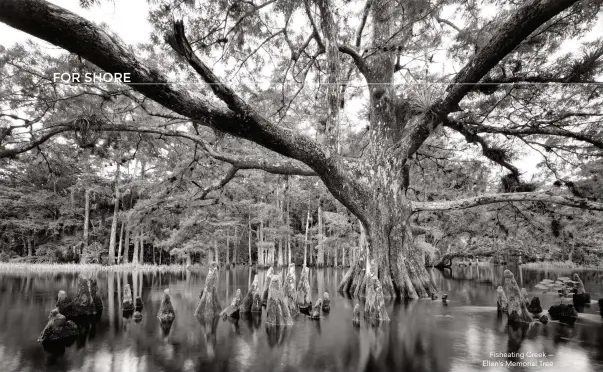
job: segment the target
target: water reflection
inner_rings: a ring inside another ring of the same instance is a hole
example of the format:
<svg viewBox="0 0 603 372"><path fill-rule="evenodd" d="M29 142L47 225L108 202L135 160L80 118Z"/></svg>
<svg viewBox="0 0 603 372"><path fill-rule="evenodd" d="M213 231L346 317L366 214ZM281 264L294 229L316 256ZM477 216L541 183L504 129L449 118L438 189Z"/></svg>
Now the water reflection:
<svg viewBox="0 0 603 372"><path fill-rule="evenodd" d="M76 292L77 274L44 275L0 273L0 371L151 371L268 371L454 371L483 370L482 363L490 358L490 352L516 352L541 351L553 355L545 360L554 364L545 369L561 371L571 367L575 370L594 371L603 369L603 327L597 305L586 307L574 326L552 321L546 325L536 323L530 326L510 327L505 316L498 316L495 305L496 288L500 283L505 267L476 265L441 271L433 270L431 274L441 290L449 294L448 307L441 300L389 301L385 304L392 321L374 328L362 321L359 327L352 326L352 310L356 302L364 305L363 299L349 299L335 292L343 273L340 269L311 270L310 280L314 302L326 291L331 295L331 311L316 322L300 314L292 327L265 327L265 314L241 314L240 319L197 319L193 316L206 275L204 271L173 273L104 273L96 276L106 309L99 316L79 322L81 333L71 344L40 345L36 340L55 304L57 292L62 289L72 294ZM220 302L226 306L238 289L246 293L256 272L245 268L219 272L218 293ZM544 309L559 302L557 295L540 293L534 286L544 278L554 279L570 272L528 270L512 268L520 286L526 288L531 296L538 295ZM140 323L122 315L123 288L131 285L133 298L140 296L144 305ZM161 324L156 316L165 288L169 288L177 318L170 324ZM581 276L593 299L602 298L602 279L599 273L583 272ZM259 273L260 289L266 284L265 271Z"/></svg>

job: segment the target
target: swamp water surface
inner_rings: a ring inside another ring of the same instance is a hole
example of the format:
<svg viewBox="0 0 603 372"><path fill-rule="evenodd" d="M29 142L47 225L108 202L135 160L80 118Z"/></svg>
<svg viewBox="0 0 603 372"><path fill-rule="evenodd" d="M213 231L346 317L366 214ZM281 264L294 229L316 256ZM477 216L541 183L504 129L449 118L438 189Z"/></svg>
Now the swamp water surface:
<svg viewBox="0 0 603 372"><path fill-rule="evenodd" d="M318 322L300 313L292 327L268 330L264 323L265 316L243 317L237 321L217 319L212 324L200 324L193 315L205 278L205 272L160 273L96 273L105 308L97 322L90 325L84 334L61 354L48 354L36 340L47 322L48 315L55 305L57 292L62 289L72 294L76 292L77 274L0 273L0 372L67 371L105 372L162 371L526 371L569 371L576 372L603 371L603 323L596 303L586 308L573 326L553 321L546 325L538 323L515 329L508 327L506 317L498 317L496 309L496 287L502 283L503 266L469 266L431 272L440 290L449 294L447 306L440 300L389 301L386 306L392 321L377 328L369 326L363 321L359 327L352 326L352 309L357 300L338 295L336 288L344 273L341 269L310 270L313 301L326 290L331 296L331 311ZM556 294L543 294L534 286L544 279L570 275L571 271L551 271L511 268L520 287L526 287L530 296L539 296L545 310L561 301ZM222 307L228 306L238 287L245 296L256 271L246 267L219 272L218 293ZM121 316L122 289L127 282L132 286L135 296L140 295L144 301L143 318L140 324ZM170 329L162 329L156 316L164 289L169 287L177 317ZM603 297L603 273L582 271L580 275L594 301ZM490 353L513 353L523 353L525 357L492 357ZM508 361L521 364L513 366L495 366ZM546 353L547 357L529 357L530 353ZM263 280L264 270L258 273ZM525 367L521 363L535 363Z"/></svg>

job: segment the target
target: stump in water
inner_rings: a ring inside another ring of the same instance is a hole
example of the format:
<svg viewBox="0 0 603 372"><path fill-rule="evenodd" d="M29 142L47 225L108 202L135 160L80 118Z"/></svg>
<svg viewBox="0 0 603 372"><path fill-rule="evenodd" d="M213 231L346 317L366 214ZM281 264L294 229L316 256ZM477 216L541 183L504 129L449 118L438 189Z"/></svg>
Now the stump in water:
<svg viewBox="0 0 603 372"><path fill-rule="evenodd" d="M313 307L310 317L315 320L320 319L321 315L322 307L322 299L318 299Z"/></svg>
<svg viewBox="0 0 603 372"><path fill-rule="evenodd" d="M302 270L297 288L297 296L296 300L299 307L301 311L308 313L312 305L310 284L309 283L309 269L306 265Z"/></svg>
<svg viewBox="0 0 603 372"><path fill-rule="evenodd" d="M221 310L221 306L218 299L216 285L218 272L217 265L214 261L209 264L209 271L207 275L202 295L196 309L195 314L196 317L211 317L219 315Z"/></svg>
<svg viewBox="0 0 603 372"><path fill-rule="evenodd" d="M542 315L541 317L540 315L539 321L544 324L547 324L549 320L547 316L546 315Z"/></svg>
<svg viewBox="0 0 603 372"><path fill-rule="evenodd" d="M513 273L509 270L504 270L504 291L507 296L508 304L509 322L513 323L524 322L532 322L532 317L527 309L526 303L514 278Z"/></svg>
<svg viewBox="0 0 603 372"><path fill-rule="evenodd" d="M585 305L590 304L591 299L589 293L585 292L585 288L583 283L578 274L574 272L573 276L573 280L578 283L575 286L575 292L573 295L573 301L574 307L582 309Z"/></svg>
<svg viewBox="0 0 603 372"><path fill-rule="evenodd" d="M82 317L96 314L96 310L92 296L90 292L90 285L89 280L82 275L80 275L78 279L78 291L71 304L72 309L72 315L76 317Z"/></svg>
<svg viewBox="0 0 603 372"><path fill-rule="evenodd" d="M241 302L241 293L240 289L237 289L236 294L232 301L230 305L225 308L220 314L223 318L231 317L233 318L237 318L239 317Z"/></svg>
<svg viewBox="0 0 603 372"><path fill-rule="evenodd" d="M99 293L98 292L98 285L96 279L90 279L90 291L96 311L101 312L102 311L104 307L102 299Z"/></svg>
<svg viewBox="0 0 603 372"><path fill-rule="evenodd" d="M269 290L266 311L266 325L283 326L288 326L293 324L293 320L289 311L288 306L281 291L281 288L279 275L272 275L270 278Z"/></svg>
<svg viewBox="0 0 603 372"><path fill-rule="evenodd" d="M170 323L174 320L175 316L175 312L172 305L170 296L169 289L164 289L164 297L162 301L157 315L161 323Z"/></svg>
<svg viewBox="0 0 603 372"><path fill-rule="evenodd" d="M324 292L323 296L322 307L322 311L326 313L330 312L330 298L328 292Z"/></svg>
<svg viewBox="0 0 603 372"><path fill-rule="evenodd" d="M262 298L262 303L264 306L266 305L269 293L269 289L271 278L273 274L274 270L273 267L269 267L268 271L267 271L265 279L265 283Z"/></svg>
<svg viewBox="0 0 603 372"><path fill-rule="evenodd" d="M135 322L137 323L141 321L142 319L142 313L139 311L135 311L132 317Z"/></svg>
<svg viewBox="0 0 603 372"><path fill-rule="evenodd" d="M373 321L380 322L391 320L390 319L385 308L384 298L382 290L382 285L377 276L373 274L369 274L367 281L366 292L365 317Z"/></svg>
<svg viewBox="0 0 603 372"><path fill-rule="evenodd" d="M58 292L58 296L56 304L56 308L58 308L60 314L64 315L66 317L71 317L73 316L72 305L72 300L63 289Z"/></svg>
<svg viewBox="0 0 603 372"><path fill-rule="evenodd" d="M359 304L356 304L353 310L352 319L354 325L359 325L360 323L360 313L361 313Z"/></svg>
<svg viewBox="0 0 603 372"><path fill-rule="evenodd" d="M123 299L122 307L122 311L125 313L133 312L134 310L134 306L132 298L132 294L129 283L128 285L127 283L124 288Z"/></svg>
<svg viewBox="0 0 603 372"><path fill-rule="evenodd" d="M554 305L549 308L549 313L552 318L560 320L570 321L574 321L578 318L578 314L573 305L567 304L562 304L558 305Z"/></svg>
<svg viewBox="0 0 603 372"><path fill-rule="evenodd" d="M508 301L503 288L504 287L500 286L497 289L497 309L499 313L504 313L508 312Z"/></svg>
<svg viewBox="0 0 603 372"><path fill-rule="evenodd" d="M240 306L240 313L248 313L252 311L252 307L254 295L258 292L258 277L257 273L254 277L254 278L253 282L247 293Z"/></svg>
<svg viewBox="0 0 603 372"><path fill-rule="evenodd" d="M575 286L576 291L575 293L580 295L586 293L585 290L585 288L583 282L577 273L574 273L573 276L573 280L578 283Z"/></svg>
<svg viewBox="0 0 603 372"><path fill-rule="evenodd" d="M55 308L49 313L48 322L38 339L39 342L54 341L59 341L78 336L78 330L77 326L73 321L67 320L65 316L59 313L59 309Z"/></svg>
<svg viewBox="0 0 603 372"><path fill-rule="evenodd" d="M530 303L528 307L528 311L531 313L536 314L540 314L543 310L541 306L540 301L538 297L534 297Z"/></svg>
<svg viewBox="0 0 603 372"><path fill-rule="evenodd" d="M252 305L251 310L252 313L257 313L261 314L262 310L262 301L259 292L255 292L257 293L254 293Z"/></svg>
<svg viewBox="0 0 603 372"><path fill-rule="evenodd" d="M291 316L294 317L299 314L299 308L297 304L296 297L296 290L295 286L296 282L295 269L295 265L292 263L290 263L284 285L284 296L288 306Z"/></svg>
<svg viewBox="0 0 603 372"><path fill-rule="evenodd" d="M141 297L139 296L137 296L135 300L135 311L139 311L138 312L142 311L143 307L143 303Z"/></svg>

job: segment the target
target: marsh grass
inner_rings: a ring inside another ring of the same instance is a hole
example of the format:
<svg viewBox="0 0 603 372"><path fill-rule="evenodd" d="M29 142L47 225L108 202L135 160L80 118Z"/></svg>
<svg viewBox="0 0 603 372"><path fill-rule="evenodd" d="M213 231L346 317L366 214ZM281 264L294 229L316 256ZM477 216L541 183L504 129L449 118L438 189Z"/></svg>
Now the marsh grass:
<svg viewBox="0 0 603 372"><path fill-rule="evenodd" d="M537 269L563 269L586 270L603 270L603 266L601 264L597 265L582 265L576 264L571 261L544 261L540 262L533 262L522 264L522 268Z"/></svg>
<svg viewBox="0 0 603 372"><path fill-rule="evenodd" d="M0 263L0 272L15 273L21 272L42 273L52 272L63 273L96 272L118 272L122 273L127 272L182 272L187 270L187 267L183 265L163 265L141 264L133 264L113 265L107 266L96 264L55 263L21 263L10 262L8 263Z"/></svg>

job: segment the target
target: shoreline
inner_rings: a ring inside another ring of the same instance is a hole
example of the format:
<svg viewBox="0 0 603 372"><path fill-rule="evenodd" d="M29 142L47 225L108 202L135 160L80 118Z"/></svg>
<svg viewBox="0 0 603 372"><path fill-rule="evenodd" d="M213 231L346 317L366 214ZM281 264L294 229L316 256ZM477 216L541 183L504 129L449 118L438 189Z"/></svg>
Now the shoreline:
<svg viewBox="0 0 603 372"><path fill-rule="evenodd" d="M532 262L526 263L519 265L523 268L534 269L557 269L580 270L584 270L603 271L603 264L595 265L579 265L574 263L570 261L542 261L540 262Z"/></svg>
<svg viewBox="0 0 603 372"><path fill-rule="evenodd" d="M9 273L30 272L34 273L57 272L67 273L72 272L74 273L81 272L169 272L178 273L187 271L187 266L183 265L164 265L142 264L123 264L111 265L89 264L61 263L9 263L0 263L0 273Z"/></svg>

